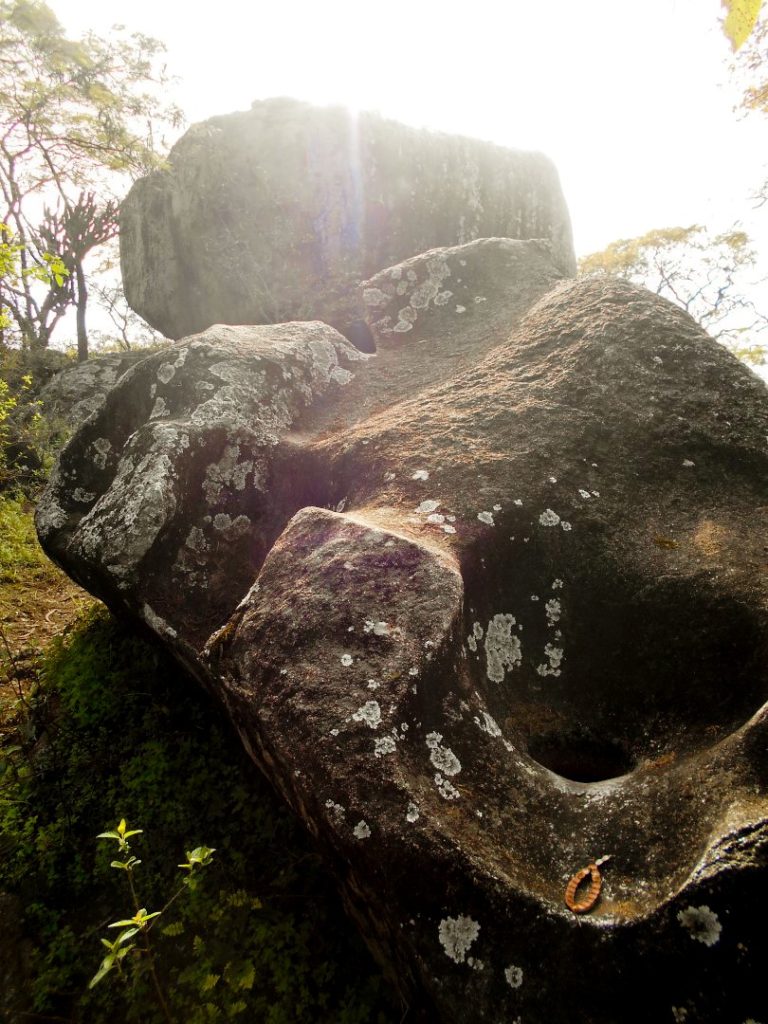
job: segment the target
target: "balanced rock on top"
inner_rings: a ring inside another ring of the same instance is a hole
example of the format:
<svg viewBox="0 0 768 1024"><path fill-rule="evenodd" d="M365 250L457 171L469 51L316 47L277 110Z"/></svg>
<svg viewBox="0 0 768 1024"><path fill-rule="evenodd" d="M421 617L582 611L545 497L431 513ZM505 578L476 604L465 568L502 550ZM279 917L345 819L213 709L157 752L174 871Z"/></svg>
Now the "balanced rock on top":
<svg viewBox="0 0 768 1024"><path fill-rule="evenodd" d="M259 324L319 319L333 325L363 348L369 347L357 285L381 269L435 247L449 246L488 236L550 240L555 264L566 274L575 270L570 221L554 165L542 154L512 150L481 141L414 129L370 113L353 114L341 108L319 108L287 98L255 102L249 111L213 118L191 127L169 154L168 167L138 181L121 206L120 241L124 289L130 305L154 327L175 340L215 324Z"/></svg>

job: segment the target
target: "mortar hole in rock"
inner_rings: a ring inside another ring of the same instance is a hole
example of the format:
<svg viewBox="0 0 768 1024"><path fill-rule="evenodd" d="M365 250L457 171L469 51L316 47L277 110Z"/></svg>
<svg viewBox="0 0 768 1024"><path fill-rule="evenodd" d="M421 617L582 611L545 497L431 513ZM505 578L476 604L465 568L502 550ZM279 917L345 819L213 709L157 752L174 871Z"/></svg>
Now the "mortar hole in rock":
<svg viewBox="0 0 768 1024"><path fill-rule="evenodd" d="M557 735L548 734L530 738L527 751L531 757L552 772L570 781L585 783L593 783L625 775L635 767L635 760L619 743L583 735Z"/></svg>
<svg viewBox="0 0 768 1024"><path fill-rule="evenodd" d="M372 333L367 324L363 321L355 321L342 328L340 332L360 351L366 353L376 353L376 344Z"/></svg>

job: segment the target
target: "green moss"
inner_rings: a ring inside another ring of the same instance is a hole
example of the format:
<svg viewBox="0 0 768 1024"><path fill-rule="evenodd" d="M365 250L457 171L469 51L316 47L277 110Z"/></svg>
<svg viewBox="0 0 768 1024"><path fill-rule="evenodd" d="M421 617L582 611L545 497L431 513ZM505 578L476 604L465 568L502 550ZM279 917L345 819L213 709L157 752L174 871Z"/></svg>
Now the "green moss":
<svg viewBox="0 0 768 1024"><path fill-rule="evenodd" d="M29 1001L18 1009L99 1023L158 1021L147 979L139 976L128 987L110 976L88 993L86 986L100 963L105 922L131 913L121 873L110 869L111 845L94 837L123 817L145 832L131 843L142 864L135 870L143 906L158 910L178 885L184 851L203 844L216 848L216 856L193 890L180 896L155 930L158 966L176 1020L188 1024L219 1020L284 1024L383 1024L397 1019L379 974L343 914L335 890L301 828L279 802L246 757L218 709L171 662L102 611L96 611L54 647L45 664L34 713L37 738L32 749L15 755L14 771L6 772L0 790L0 890L14 894L24 908L23 928L31 944L29 976L20 987Z"/></svg>

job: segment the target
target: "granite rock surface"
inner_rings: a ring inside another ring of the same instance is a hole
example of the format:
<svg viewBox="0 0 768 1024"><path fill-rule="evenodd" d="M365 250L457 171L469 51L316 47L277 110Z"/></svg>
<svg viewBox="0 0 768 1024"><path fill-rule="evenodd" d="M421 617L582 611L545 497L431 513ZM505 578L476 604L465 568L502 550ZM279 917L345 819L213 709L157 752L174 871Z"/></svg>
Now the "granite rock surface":
<svg viewBox="0 0 768 1024"><path fill-rule="evenodd" d="M50 556L114 609L137 616L222 700L247 749L318 840L340 881L350 912L418 1019L537 1024L743 1023L767 1011L761 969L768 951L759 909L765 888L768 829L766 517L768 513L768 391L681 311L643 289L618 281L560 281L558 262L542 243L491 239L423 254L378 274L360 289L377 353L366 356L330 327L316 323L214 328L142 361L123 377L65 450L38 511L38 530ZM563 901L569 878L604 855L602 890L590 913L574 914Z"/></svg>

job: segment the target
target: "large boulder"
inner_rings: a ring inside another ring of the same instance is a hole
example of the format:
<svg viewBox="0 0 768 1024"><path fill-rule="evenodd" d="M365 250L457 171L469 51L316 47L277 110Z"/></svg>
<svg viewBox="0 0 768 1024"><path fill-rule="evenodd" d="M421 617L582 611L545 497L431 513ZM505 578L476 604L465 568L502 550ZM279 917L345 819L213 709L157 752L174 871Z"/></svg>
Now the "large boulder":
<svg viewBox="0 0 768 1024"><path fill-rule="evenodd" d="M369 113L354 115L341 108L317 108L294 100L276 99L254 103L250 111L217 117L193 126L172 149L168 167L137 182L122 205L120 238L123 281L128 302L150 324L172 339L203 330L215 323L236 324L321 319L367 346L356 285L381 269L433 247L453 245L488 236L551 240L556 263L565 274L575 272L569 217L554 166L541 154L509 150L489 143L410 128Z"/></svg>
<svg viewBox="0 0 768 1024"><path fill-rule="evenodd" d="M768 391L677 307L619 280L555 283L559 272L540 243L488 240L426 254L379 275L362 289L378 351L367 357L324 324L212 329L136 366L67 447L37 515L45 548L68 572L115 608L138 616L224 703L247 749L318 839L340 879L350 911L418 1018L451 1022L743 1024L766 1013L762 969L768 949L759 910L767 879L768 587L764 541L768 500ZM604 856L602 892L589 913L575 914L564 901L569 878Z"/></svg>

